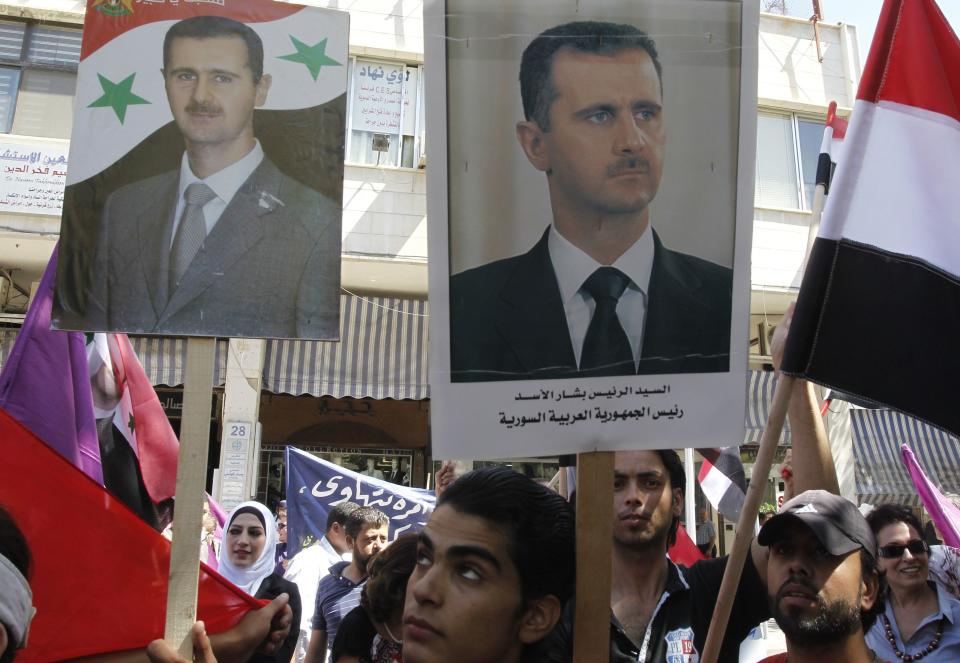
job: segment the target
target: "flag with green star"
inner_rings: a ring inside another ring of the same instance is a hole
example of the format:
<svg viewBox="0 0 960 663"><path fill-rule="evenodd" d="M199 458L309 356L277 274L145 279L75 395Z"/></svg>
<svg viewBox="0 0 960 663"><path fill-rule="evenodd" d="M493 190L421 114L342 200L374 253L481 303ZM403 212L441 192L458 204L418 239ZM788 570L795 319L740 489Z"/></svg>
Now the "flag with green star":
<svg viewBox="0 0 960 663"><path fill-rule="evenodd" d="M315 82L323 66L342 66L342 64L326 54L327 44L327 37L310 46L290 34L290 39L296 51L291 54L279 56L279 59L304 64Z"/></svg>
<svg viewBox="0 0 960 663"><path fill-rule="evenodd" d="M101 73L97 75L104 94L89 105L90 108L112 108L119 122L123 125L129 105L150 104L151 102L133 93L132 89L136 73L132 73L116 84Z"/></svg>

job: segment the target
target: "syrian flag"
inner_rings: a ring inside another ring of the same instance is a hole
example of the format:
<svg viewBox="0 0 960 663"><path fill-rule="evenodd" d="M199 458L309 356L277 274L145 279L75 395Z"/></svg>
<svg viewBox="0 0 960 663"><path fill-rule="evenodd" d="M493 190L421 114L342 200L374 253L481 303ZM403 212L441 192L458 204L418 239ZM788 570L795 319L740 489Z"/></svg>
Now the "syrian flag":
<svg viewBox="0 0 960 663"><path fill-rule="evenodd" d="M348 54L349 14L341 12L267 0L221 3L207 1L172 3L151 3L128 0L89 0L85 18L69 159L67 186L90 179L125 156L130 150L173 122L162 73L164 35L178 21L200 15L221 15L250 25L263 41L264 73L272 77L263 110L288 111L320 106L345 95ZM179 154L173 162L164 165L168 168L179 166Z"/></svg>
<svg viewBox="0 0 960 663"><path fill-rule="evenodd" d="M836 115L837 103L831 100L828 110L816 173L816 186L824 186L824 194L828 193L833 174L842 154L844 140L848 124L847 120Z"/></svg>
<svg viewBox="0 0 960 663"><path fill-rule="evenodd" d="M167 523L164 515L155 506L174 496L179 443L155 392L126 334L91 334L87 347L88 363L100 444L105 486L150 524L159 529Z"/></svg>
<svg viewBox="0 0 960 663"><path fill-rule="evenodd" d="M740 456L739 446L726 448L711 448L698 450L704 459L698 475L698 480L705 496L719 513L728 520L737 522L744 503L746 486L744 469Z"/></svg>
<svg viewBox="0 0 960 663"><path fill-rule="evenodd" d="M960 433L960 408L956 408L956 377L960 372L960 189L955 182L960 166L960 44L933 0L887 0L882 11L845 139L843 160L839 165L804 277L783 363L783 372L806 378L910 414L956 434Z"/></svg>

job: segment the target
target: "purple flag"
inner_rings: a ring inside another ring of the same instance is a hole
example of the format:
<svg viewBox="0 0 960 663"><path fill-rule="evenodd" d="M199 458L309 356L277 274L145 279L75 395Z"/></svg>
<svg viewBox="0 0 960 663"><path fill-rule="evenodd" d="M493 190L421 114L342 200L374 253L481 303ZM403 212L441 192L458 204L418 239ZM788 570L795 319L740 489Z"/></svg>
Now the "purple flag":
<svg viewBox="0 0 960 663"><path fill-rule="evenodd" d="M952 547L960 547L960 509L944 496L925 474L908 445L902 444L900 448L904 462L925 508L942 536L945 544Z"/></svg>
<svg viewBox="0 0 960 663"><path fill-rule="evenodd" d="M102 485L103 479L86 353L84 335L79 332L50 331L53 287L58 251L56 247L46 268L37 293L0 376L0 406L38 437L95 481Z"/></svg>

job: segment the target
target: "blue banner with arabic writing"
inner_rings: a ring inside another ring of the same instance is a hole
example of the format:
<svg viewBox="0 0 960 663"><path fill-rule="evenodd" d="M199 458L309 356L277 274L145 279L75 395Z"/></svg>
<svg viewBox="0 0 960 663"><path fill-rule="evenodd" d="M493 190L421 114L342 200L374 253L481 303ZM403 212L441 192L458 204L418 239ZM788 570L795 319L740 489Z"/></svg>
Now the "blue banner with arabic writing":
<svg viewBox="0 0 960 663"><path fill-rule="evenodd" d="M402 486L354 472L295 448L288 446L286 450L286 484L288 535L288 559L324 535L329 511L335 505L349 501L359 505L376 507L391 517L389 540L394 540L398 535L422 529L434 507L436 498L433 491Z"/></svg>

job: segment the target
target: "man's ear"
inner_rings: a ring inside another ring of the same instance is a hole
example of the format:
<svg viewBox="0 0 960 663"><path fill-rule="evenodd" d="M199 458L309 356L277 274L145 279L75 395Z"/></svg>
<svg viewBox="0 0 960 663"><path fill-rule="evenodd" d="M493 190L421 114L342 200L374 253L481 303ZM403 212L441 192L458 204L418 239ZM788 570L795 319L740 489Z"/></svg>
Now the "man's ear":
<svg viewBox="0 0 960 663"><path fill-rule="evenodd" d="M538 642L544 638L551 632L561 616L562 607L558 598L552 595L548 595L529 602L520 622L518 637L523 644L528 645Z"/></svg>
<svg viewBox="0 0 960 663"><path fill-rule="evenodd" d="M522 121L517 123L516 128L517 138L529 162L538 170L546 172L550 170L549 156L542 129L535 121Z"/></svg>
<svg viewBox="0 0 960 663"><path fill-rule="evenodd" d="M352 550L354 546L355 538L346 533L344 533L345 542L348 548Z"/></svg>
<svg viewBox="0 0 960 663"><path fill-rule="evenodd" d="M861 611L869 611L876 603L879 597L880 585L880 581L878 573L874 570L862 578L862 584Z"/></svg>
<svg viewBox="0 0 960 663"><path fill-rule="evenodd" d="M683 491L679 488L671 488L672 498L672 504L671 509L674 516L680 516L683 514L684 504L684 496Z"/></svg>
<svg viewBox="0 0 960 663"><path fill-rule="evenodd" d="M256 85L255 107L260 107L265 103L268 92L272 82L272 78L270 74L263 74Z"/></svg>

